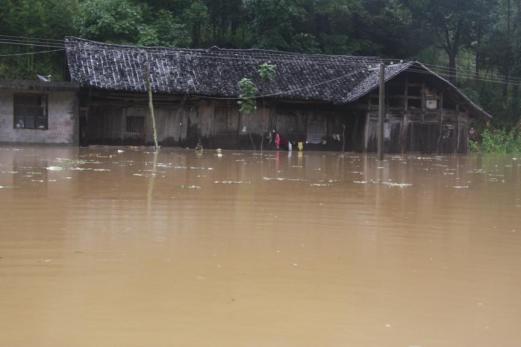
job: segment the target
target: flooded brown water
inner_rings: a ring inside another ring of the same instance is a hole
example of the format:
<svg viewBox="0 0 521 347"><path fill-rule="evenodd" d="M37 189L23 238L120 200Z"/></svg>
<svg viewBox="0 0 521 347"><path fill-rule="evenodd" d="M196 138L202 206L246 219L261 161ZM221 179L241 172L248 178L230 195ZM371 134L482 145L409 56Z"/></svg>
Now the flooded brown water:
<svg viewBox="0 0 521 347"><path fill-rule="evenodd" d="M139 148L68 148L0 147L0 346L406 346L520 346L521 338L521 157L392 157L380 164L371 156L331 153L263 153L224 151L221 156L211 150L198 157L193 151L162 149L158 156Z"/></svg>

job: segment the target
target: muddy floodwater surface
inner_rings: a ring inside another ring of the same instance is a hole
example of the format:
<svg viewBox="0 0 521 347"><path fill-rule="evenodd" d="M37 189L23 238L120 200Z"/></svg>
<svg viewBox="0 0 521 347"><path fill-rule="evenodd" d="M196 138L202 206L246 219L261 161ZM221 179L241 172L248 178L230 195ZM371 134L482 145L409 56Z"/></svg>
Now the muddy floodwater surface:
<svg viewBox="0 0 521 347"><path fill-rule="evenodd" d="M409 347L448 346L520 346L521 335L521 157L437 156L389 156L383 163L363 154L275 152L205 151L162 149L158 155L145 148L0 147L0 346L96 346L135 347L148 346L398 346Z"/></svg>

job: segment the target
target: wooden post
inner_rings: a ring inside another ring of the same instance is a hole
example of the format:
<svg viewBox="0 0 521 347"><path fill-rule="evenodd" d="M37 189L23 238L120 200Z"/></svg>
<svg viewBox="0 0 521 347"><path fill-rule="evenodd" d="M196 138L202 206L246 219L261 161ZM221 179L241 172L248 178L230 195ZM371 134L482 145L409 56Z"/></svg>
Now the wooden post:
<svg viewBox="0 0 521 347"><path fill-rule="evenodd" d="M159 147L158 143L157 134L156 122L155 117L153 101L152 88L150 78L150 67L148 59L148 55L147 57L146 72L145 77L147 93L148 93L148 100L149 112L151 117L153 130L153 137L155 149L157 151Z"/></svg>
<svg viewBox="0 0 521 347"><path fill-rule="evenodd" d="M342 152L345 153L345 139L346 125L344 124L342 124L343 133L342 134Z"/></svg>
<svg viewBox="0 0 521 347"><path fill-rule="evenodd" d="M404 85L404 101L403 108L404 106L404 111L401 124L400 133L400 145L401 153L403 154L405 153L407 149L408 129L408 100L409 79L408 75L406 75Z"/></svg>
<svg viewBox="0 0 521 347"><path fill-rule="evenodd" d="M380 65L379 88L379 108L378 119L377 138L377 142L378 160L383 160L384 156L384 128L385 106L385 66L382 62Z"/></svg>

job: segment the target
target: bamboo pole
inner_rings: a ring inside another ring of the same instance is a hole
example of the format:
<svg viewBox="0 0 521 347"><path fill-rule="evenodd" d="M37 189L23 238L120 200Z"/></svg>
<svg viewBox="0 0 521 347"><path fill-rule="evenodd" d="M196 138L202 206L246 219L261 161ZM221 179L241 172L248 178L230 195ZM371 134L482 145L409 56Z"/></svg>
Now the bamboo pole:
<svg viewBox="0 0 521 347"><path fill-rule="evenodd" d="M150 66L147 60L146 69L145 79L146 83L146 87L148 95L148 99L149 113L152 121L153 133L154 146L156 151L157 151L159 147L158 143L157 134L156 122L153 101L153 96L151 83L150 78ZM148 56L147 59L148 60Z"/></svg>
<svg viewBox="0 0 521 347"><path fill-rule="evenodd" d="M384 148L383 150L384 142L384 128L385 106L385 66L382 62L380 65L380 70L379 93L379 107L378 120L377 137L377 141L378 160L384 160Z"/></svg>

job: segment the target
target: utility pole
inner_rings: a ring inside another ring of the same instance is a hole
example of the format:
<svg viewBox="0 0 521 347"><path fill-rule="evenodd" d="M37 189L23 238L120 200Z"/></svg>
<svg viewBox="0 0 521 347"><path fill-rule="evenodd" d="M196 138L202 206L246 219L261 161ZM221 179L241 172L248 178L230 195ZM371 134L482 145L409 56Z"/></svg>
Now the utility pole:
<svg viewBox="0 0 521 347"><path fill-rule="evenodd" d="M378 117L377 138L377 142L378 160L382 161L384 157L384 129L385 107L385 67L384 63L380 63L379 84L379 110Z"/></svg>
<svg viewBox="0 0 521 347"><path fill-rule="evenodd" d="M155 149L156 152L159 148L157 136L157 132L155 116L154 107L153 103L152 90L150 74L150 64L149 59L147 53L147 62L145 65L145 71L146 69L145 77L146 87L148 94L148 100L149 112L151 117L153 130L153 137Z"/></svg>

